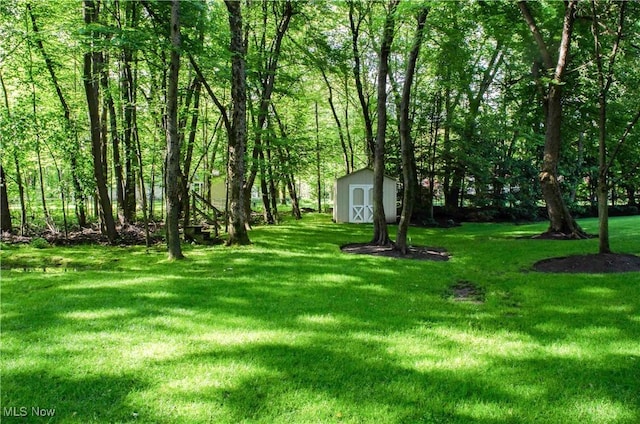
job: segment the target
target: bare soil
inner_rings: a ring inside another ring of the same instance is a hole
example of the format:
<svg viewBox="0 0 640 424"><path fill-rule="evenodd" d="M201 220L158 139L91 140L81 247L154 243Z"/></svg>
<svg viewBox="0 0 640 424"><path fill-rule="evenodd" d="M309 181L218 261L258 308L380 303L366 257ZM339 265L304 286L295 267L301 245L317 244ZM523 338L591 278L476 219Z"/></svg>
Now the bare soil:
<svg viewBox="0 0 640 424"><path fill-rule="evenodd" d="M628 254L597 254L577 255L547 259L537 262L533 267L536 271L552 273L611 273L634 272L640 272L640 257Z"/></svg>
<svg viewBox="0 0 640 424"><path fill-rule="evenodd" d="M460 302L467 302L480 304L485 302L485 289L478 285L472 282L464 280L459 280L445 291L445 297Z"/></svg>
<svg viewBox="0 0 640 424"><path fill-rule="evenodd" d="M413 246L409 248L409 252L405 255L398 251L392 245L388 246L379 246L366 243L354 243L341 246L341 250L346 253L355 254L362 254L387 257L420 260L443 261L447 261L449 256L445 249L435 247Z"/></svg>

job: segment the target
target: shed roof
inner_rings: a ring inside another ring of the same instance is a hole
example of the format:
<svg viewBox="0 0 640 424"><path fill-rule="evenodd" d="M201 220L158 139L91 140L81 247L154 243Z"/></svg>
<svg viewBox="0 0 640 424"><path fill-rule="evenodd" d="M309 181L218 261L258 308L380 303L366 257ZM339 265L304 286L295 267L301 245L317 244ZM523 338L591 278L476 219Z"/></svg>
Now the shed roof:
<svg viewBox="0 0 640 424"><path fill-rule="evenodd" d="M341 180L345 178L350 177L356 174L361 173L366 171L373 172L373 168L366 167L361 169L354 171L349 174L344 175L335 179L337 180ZM385 174L384 177L385 178L393 180L397 182L397 180L396 179Z"/></svg>

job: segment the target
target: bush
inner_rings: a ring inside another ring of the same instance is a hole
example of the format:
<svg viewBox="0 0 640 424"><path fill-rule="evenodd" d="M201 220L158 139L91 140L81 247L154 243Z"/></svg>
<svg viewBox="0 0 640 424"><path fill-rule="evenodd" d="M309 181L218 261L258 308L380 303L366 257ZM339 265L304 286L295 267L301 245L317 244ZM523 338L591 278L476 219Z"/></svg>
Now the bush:
<svg viewBox="0 0 640 424"><path fill-rule="evenodd" d="M49 242L45 239L41 237L33 238L30 244L31 246L38 249L42 249L50 247L50 246Z"/></svg>

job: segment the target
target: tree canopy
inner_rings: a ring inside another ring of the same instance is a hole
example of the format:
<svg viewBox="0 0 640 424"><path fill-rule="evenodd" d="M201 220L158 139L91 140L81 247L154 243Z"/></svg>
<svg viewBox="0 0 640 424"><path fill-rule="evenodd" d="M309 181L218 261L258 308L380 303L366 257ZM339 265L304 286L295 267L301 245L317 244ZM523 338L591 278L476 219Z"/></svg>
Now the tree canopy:
<svg viewBox="0 0 640 424"><path fill-rule="evenodd" d="M7 0L0 3L0 53L3 229L27 233L46 227L55 232L97 223L114 242L118 226L162 220L171 210L185 227L198 220L228 229L231 244L249 243L249 229L259 209L265 223L276 223L283 203L299 218L302 182L314 187L307 196L316 209L330 206L332 182L336 177L367 166L403 181L399 204L413 203L405 220L429 225L440 215L455 219L550 219L550 231L582 236L574 217L598 212L603 220L622 209L637 213L640 184L640 92L640 6L637 2L572 1L509 2L371 1L203 1L111 0L39 2ZM180 43L176 37L175 21L179 18Z"/></svg>

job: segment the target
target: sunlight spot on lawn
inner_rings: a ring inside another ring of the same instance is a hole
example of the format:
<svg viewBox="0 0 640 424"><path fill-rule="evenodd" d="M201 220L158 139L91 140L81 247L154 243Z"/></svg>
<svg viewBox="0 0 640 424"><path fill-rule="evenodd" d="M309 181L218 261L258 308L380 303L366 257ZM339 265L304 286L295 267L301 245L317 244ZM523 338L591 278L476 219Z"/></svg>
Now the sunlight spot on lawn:
<svg viewBox="0 0 640 424"><path fill-rule="evenodd" d="M177 357L181 350L176 344L165 342L147 342L132 346L122 354L126 359L132 361L137 361L143 359L151 359L158 361L169 359Z"/></svg>
<svg viewBox="0 0 640 424"><path fill-rule="evenodd" d="M575 399L572 405L568 405L564 410L567 416L567 421L573 420L579 418L586 422L599 423L628 422L635 421L636 416L633 410L629 410L629 406L607 399L595 399L592 397L584 398Z"/></svg>
<svg viewBox="0 0 640 424"><path fill-rule="evenodd" d="M126 278L125 275L119 275L115 273L104 272L105 279L95 279L88 283L87 280L81 278L72 284L61 285L57 288L61 290L75 290L98 289L112 289L122 287L148 284L150 283L156 285L160 283L175 280L181 280L185 278L183 276L162 274L145 277L140 277Z"/></svg>
<svg viewBox="0 0 640 424"><path fill-rule="evenodd" d="M342 274L328 273L319 274L312 275L309 277L310 282L323 284L326 285L333 285L332 283L344 284L349 283L356 283L361 282L361 278L353 276Z"/></svg>
<svg viewBox="0 0 640 424"><path fill-rule="evenodd" d="M136 297L139 297L151 299L161 299L174 298L178 296L176 294L163 291L158 291L160 292L152 292L142 293L136 294Z"/></svg>
<svg viewBox="0 0 640 424"><path fill-rule="evenodd" d="M166 382L160 387L159 392L173 397L177 394L194 394L200 399L217 398L222 402L229 396L236 392L243 382L250 378L255 381L262 379L278 378L279 373L271 369L256 365L243 362L234 361L215 364L207 362L201 362L186 366L179 375L184 377L176 379L162 379Z"/></svg>
<svg viewBox="0 0 640 424"><path fill-rule="evenodd" d="M611 298L615 297L618 293L616 291L606 287L600 287L592 286L588 287L583 287L577 291L586 294L597 295L602 297Z"/></svg>
<svg viewBox="0 0 640 424"><path fill-rule="evenodd" d="M366 285L361 285L357 287L359 289L369 291L375 293L386 294L391 293L389 289L377 284L364 284Z"/></svg>
<svg viewBox="0 0 640 424"><path fill-rule="evenodd" d="M564 358L583 359L587 359L593 357L594 353L589 351L586 347L576 343L555 343L546 347L545 350L549 355L556 357Z"/></svg>
<svg viewBox="0 0 640 424"><path fill-rule="evenodd" d="M342 320L333 315L329 314L324 314L322 315L306 315L298 316L296 320L302 323L308 324L329 325L334 325L338 324L342 322Z"/></svg>
<svg viewBox="0 0 640 424"><path fill-rule="evenodd" d="M560 314L573 315L581 314L585 312L583 308L574 307L568 306L554 306L550 305L543 308L542 307L543 310L552 312Z"/></svg>
<svg viewBox="0 0 640 424"><path fill-rule="evenodd" d="M439 355L438 359L434 358L421 360L416 361L413 366L416 370L425 371L439 370L442 371L447 370L452 371L487 367L490 363L485 359L470 355L462 354L463 355L448 357L443 360Z"/></svg>
<svg viewBox="0 0 640 424"><path fill-rule="evenodd" d="M247 344L252 344L276 342L281 343L284 339L288 340L293 344L295 338L291 338L291 331L279 330L275 331L269 330L254 331L248 330L227 331L221 330L219 331L211 332L192 337L192 340L213 343L224 346L233 346Z"/></svg>
<svg viewBox="0 0 640 424"><path fill-rule="evenodd" d="M111 309L88 310L82 311L78 311L70 312L62 314L62 317L69 319L80 320L110 319L115 318L122 317L133 314L132 310L128 308L109 308Z"/></svg>
<svg viewBox="0 0 640 424"><path fill-rule="evenodd" d="M503 421L515 418L513 408L506 403L491 402L484 400L466 400L456 404L456 413L462 416L468 417L470 422L483 421Z"/></svg>

